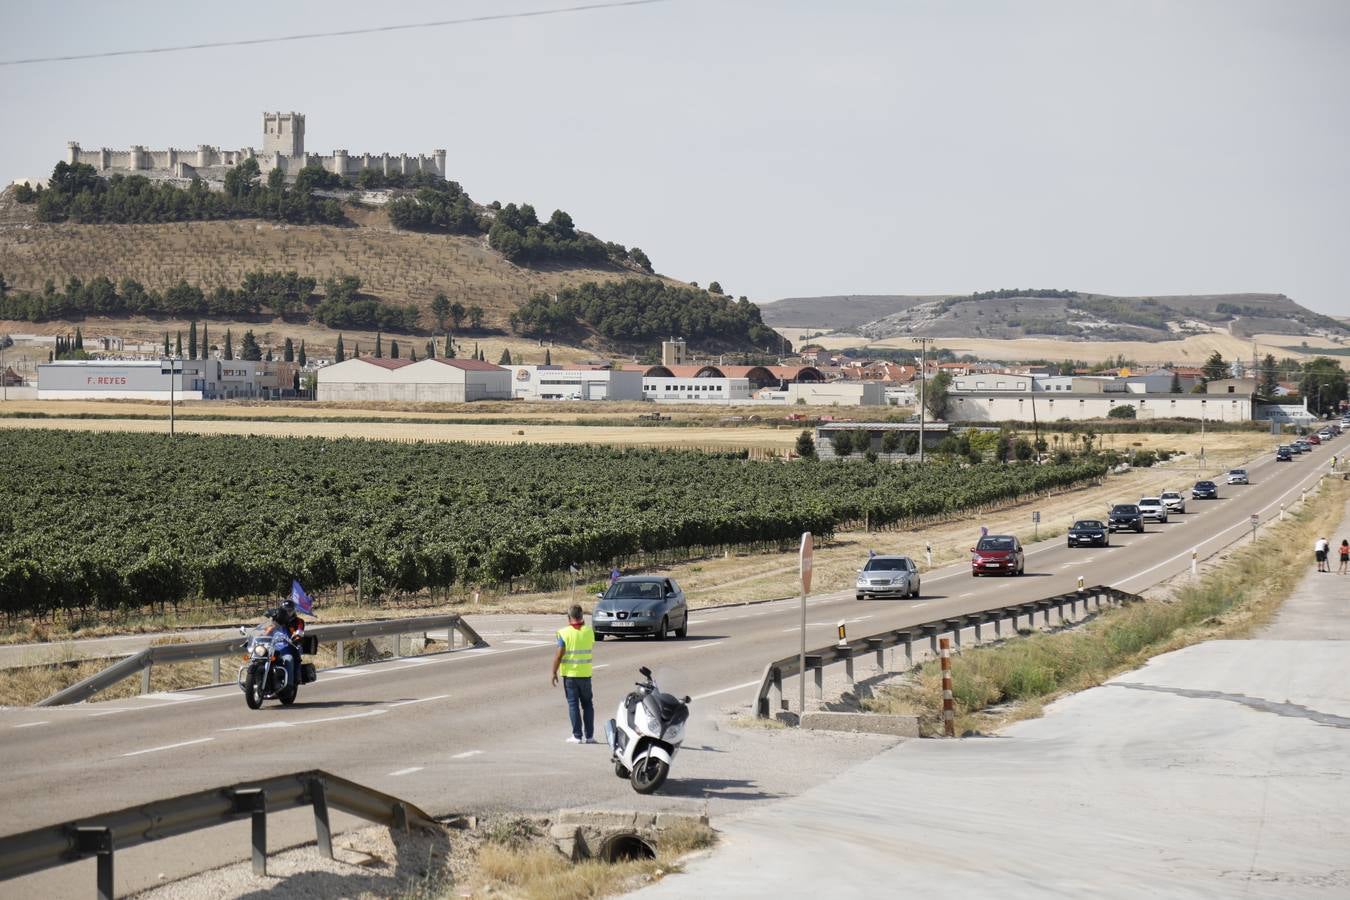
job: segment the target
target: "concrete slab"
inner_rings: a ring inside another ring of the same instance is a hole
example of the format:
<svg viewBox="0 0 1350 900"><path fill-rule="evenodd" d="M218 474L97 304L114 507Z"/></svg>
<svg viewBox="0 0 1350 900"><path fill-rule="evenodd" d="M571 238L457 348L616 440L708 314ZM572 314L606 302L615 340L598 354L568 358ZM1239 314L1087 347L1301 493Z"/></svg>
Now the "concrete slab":
<svg viewBox="0 0 1350 900"><path fill-rule="evenodd" d="M846 891L850 895L922 892L939 896L1257 896L1344 896L1350 892L1350 656L1343 642L1228 641L1200 645L1157 658L1144 668L1050 706L1045 717L1011 726L1000 738L909 741L797 797L720 824L725 838L718 852L639 895L681 897L702 892L737 898Z"/></svg>
<svg viewBox="0 0 1350 900"><path fill-rule="evenodd" d="M855 712L808 711L800 716L800 727L810 730L840 731L845 732L883 734L915 738L919 737L918 717Z"/></svg>

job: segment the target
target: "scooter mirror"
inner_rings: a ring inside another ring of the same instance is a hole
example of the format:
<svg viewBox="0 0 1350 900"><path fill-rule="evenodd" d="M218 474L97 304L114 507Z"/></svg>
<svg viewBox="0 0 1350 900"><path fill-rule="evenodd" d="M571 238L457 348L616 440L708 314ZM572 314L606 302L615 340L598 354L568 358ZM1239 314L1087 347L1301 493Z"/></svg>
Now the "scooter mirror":
<svg viewBox="0 0 1350 900"><path fill-rule="evenodd" d="M642 666L639 670L642 675L647 678L651 678L651 671L648 667Z"/></svg>
<svg viewBox="0 0 1350 900"><path fill-rule="evenodd" d="M691 702L692 698L689 696L685 696L682 700L681 702L687 705Z"/></svg>

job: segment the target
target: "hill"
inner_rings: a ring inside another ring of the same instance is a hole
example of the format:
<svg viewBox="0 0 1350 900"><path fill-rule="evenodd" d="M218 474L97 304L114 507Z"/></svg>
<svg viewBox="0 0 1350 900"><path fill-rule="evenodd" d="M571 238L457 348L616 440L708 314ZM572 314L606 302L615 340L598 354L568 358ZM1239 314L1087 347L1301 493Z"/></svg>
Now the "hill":
<svg viewBox="0 0 1350 900"><path fill-rule="evenodd" d="M972 339L1003 340L1045 337L1074 341L1173 341L1188 335L1222 331L1238 338L1269 334L1341 336L1350 332L1345 323L1312 311L1281 294L1219 294L1176 296L1124 297L1063 290L1003 290L936 297L895 296L794 298L763 306L765 322L777 326L815 327L854 334L873 342L906 336L957 337Z"/></svg>

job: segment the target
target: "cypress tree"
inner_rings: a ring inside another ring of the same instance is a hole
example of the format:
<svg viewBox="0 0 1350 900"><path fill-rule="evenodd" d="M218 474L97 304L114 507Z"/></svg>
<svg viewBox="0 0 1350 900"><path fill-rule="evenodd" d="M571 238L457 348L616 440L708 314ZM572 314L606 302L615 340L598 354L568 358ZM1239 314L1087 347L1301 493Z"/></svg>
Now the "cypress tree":
<svg viewBox="0 0 1350 900"><path fill-rule="evenodd" d="M283 350L283 362L293 362L295 359L295 354L293 342L291 338L288 337L284 339Z"/></svg>
<svg viewBox="0 0 1350 900"><path fill-rule="evenodd" d="M302 340L297 357L297 361L300 367L304 368L307 364L307 354L304 340Z"/></svg>
<svg viewBox="0 0 1350 900"><path fill-rule="evenodd" d="M417 362L417 358L416 354L415 347L410 349L410 362Z"/></svg>
<svg viewBox="0 0 1350 900"><path fill-rule="evenodd" d="M77 327L75 338L74 349L78 351L83 351L83 341L81 329Z"/></svg>
<svg viewBox="0 0 1350 900"><path fill-rule="evenodd" d="M390 358L395 359L399 359L399 349L396 339L391 342L391 349ZM377 342L377 351L379 347L378 340Z"/></svg>
<svg viewBox="0 0 1350 900"><path fill-rule="evenodd" d="M451 359L455 358L455 352L452 340L452 334L447 333L445 341L444 358Z"/></svg>
<svg viewBox="0 0 1350 900"><path fill-rule="evenodd" d="M202 327L201 346L201 359L210 359L210 348L207 323L204 322Z"/></svg>
<svg viewBox="0 0 1350 900"><path fill-rule="evenodd" d="M174 356L181 358L183 355L183 346L181 330L176 333L175 352ZM77 332L77 347L81 342L78 331Z"/></svg>
<svg viewBox="0 0 1350 900"><path fill-rule="evenodd" d="M425 350L426 352L426 358L435 358L435 343L434 338L427 341Z"/></svg>
<svg viewBox="0 0 1350 900"><path fill-rule="evenodd" d="M197 323L193 319L190 323L188 349L188 358L194 360L198 358L198 344Z"/></svg>
<svg viewBox="0 0 1350 900"><path fill-rule="evenodd" d="M169 334L167 331L164 333L163 344L163 356L168 357L171 351Z"/></svg>
<svg viewBox="0 0 1350 900"><path fill-rule="evenodd" d="M354 350L354 355L353 353L354 358L360 358L360 347L359 342L356 342Z"/></svg>
<svg viewBox="0 0 1350 900"><path fill-rule="evenodd" d="M378 331L374 354L375 358L383 358L382 334Z"/></svg>
<svg viewBox="0 0 1350 900"><path fill-rule="evenodd" d="M234 356L231 330L227 328L225 340L223 356L224 360L233 360Z"/></svg>
<svg viewBox="0 0 1350 900"><path fill-rule="evenodd" d="M546 348L544 363L546 365L551 365L551 354L550 350Z"/></svg>
<svg viewBox="0 0 1350 900"><path fill-rule="evenodd" d="M337 340L335 355L335 362L341 362L345 361L345 356L343 338L341 334L340 334Z"/></svg>

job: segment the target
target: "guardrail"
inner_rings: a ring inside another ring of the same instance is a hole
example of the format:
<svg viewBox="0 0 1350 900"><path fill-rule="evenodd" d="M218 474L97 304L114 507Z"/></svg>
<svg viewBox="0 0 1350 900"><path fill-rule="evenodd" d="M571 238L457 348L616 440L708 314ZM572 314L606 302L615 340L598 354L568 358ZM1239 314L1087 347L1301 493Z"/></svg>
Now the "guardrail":
<svg viewBox="0 0 1350 900"><path fill-rule="evenodd" d="M328 811L331 807L373 822L403 829L436 827L431 817L417 807L402 800L318 769L299 773L201 791L0 838L0 880L11 879L96 855L98 900L112 900L114 893L113 865L114 851L231 822L248 816L252 821L251 843L253 872L260 876L266 876L266 813L313 806L318 848L329 859L334 858Z"/></svg>
<svg viewBox="0 0 1350 900"><path fill-rule="evenodd" d="M214 683L220 683L220 660L243 652L248 637L241 636L204 642L153 646L130 656L95 674L37 703L39 707L62 705L81 702L112 685L139 672L142 678L141 693L148 693L153 665L177 663L202 659L214 659ZM345 660L345 641L397 635L396 655L402 655L402 635L444 629L448 632L449 649L455 649L455 633L462 635L466 647L487 646L478 633L456 614L310 627L304 632L322 642L335 642L340 667Z"/></svg>
<svg viewBox="0 0 1350 900"><path fill-rule="evenodd" d="M1056 610L1060 624L1066 622L1064 610L1067 605L1076 619L1079 603L1087 613L1091 600L1099 610L1104 602L1123 605L1143 601L1142 597L1107 586L1100 585L1050 597L967 614L956 615L835 644L807 652L805 656L806 669L813 675L813 700L820 703L823 693L823 675L825 667L838 663L844 663L847 680L852 684L855 659L874 653L877 668L885 670L884 653L887 649L903 646L907 668L914 665L914 643L928 639L931 655L937 657L939 637L951 634L956 648L961 649L961 631L973 628L977 644L982 640L984 627L993 625L995 639L1001 638L1003 621L1011 619L1013 633L1017 632L1019 619L1025 616L1029 626L1034 627L1037 614L1043 615L1045 625L1050 625L1050 612ZM783 679L802 674L800 653L770 663L766 666L755 704L757 718L772 718L777 712L789 708L783 698Z"/></svg>

